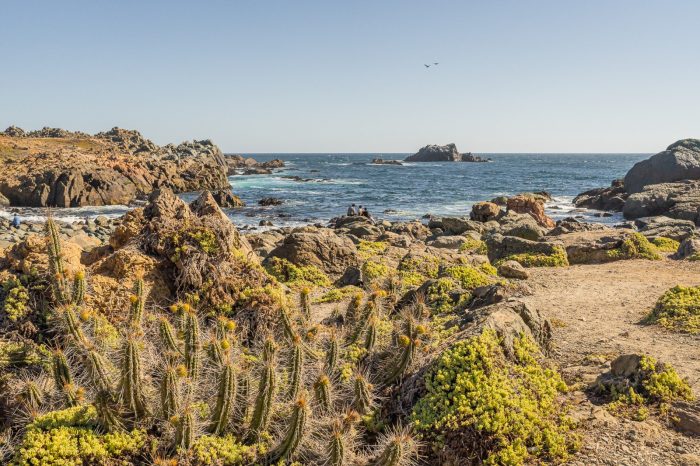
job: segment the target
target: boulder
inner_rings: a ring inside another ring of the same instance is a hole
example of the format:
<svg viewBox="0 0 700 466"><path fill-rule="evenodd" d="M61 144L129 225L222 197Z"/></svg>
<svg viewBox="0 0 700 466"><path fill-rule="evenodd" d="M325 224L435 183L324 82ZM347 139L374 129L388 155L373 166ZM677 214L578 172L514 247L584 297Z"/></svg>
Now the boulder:
<svg viewBox="0 0 700 466"><path fill-rule="evenodd" d="M428 242L428 245L436 248L457 250L468 240L465 236L441 236L432 241Z"/></svg>
<svg viewBox="0 0 700 466"><path fill-rule="evenodd" d="M537 222L533 216L526 214L518 214L513 211L509 211L499 219L498 232L505 236L514 236L535 241L543 237L547 230Z"/></svg>
<svg viewBox="0 0 700 466"><path fill-rule="evenodd" d="M283 201L280 199L272 197L267 197L263 198L258 201L258 205L263 206L275 206L283 204Z"/></svg>
<svg viewBox="0 0 700 466"><path fill-rule="evenodd" d="M545 228L552 228L555 226L555 222L545 214L544 207L544 202L539 198L535 196L520 195L508 198L507 205L507 210L521 214L527 214L534 218L539 225Z"/></svg>
<svg viewBox="0 0 700 466"><path fill-rule="evenodd" d="M516 261L508 260L500 264L498 268L498 274L506 278L521 279L525 279L529 278L529 273L526 268Z"/></svg>
<svg viewBox="0 0 700 466"><path fill-rule="evenodd" d="M666 150L656 154L646 160L637 163L629 170L624 179L625 190L631 194L642 192L644 188L650 185L673 182L684 180L700 180L700 139L684 139L671 144Z"/></svg>
<svg viewBox="0 0 700 466"><path fill-rule="evenodd" d="M341 277L336 281L335 285L338 287L352 286L356 286L361 287L364 283L364 279L363 274L361 268L353 266L349 266L345 271Z"/></svg>
<svg viewBox="0 0 700 466"><path fill-rule="evenodd" d="M418 240L422 241L426 240L431 233L430 229L419 221L414 221L410 222L396 222L391 225L389 231Z"/></svg>
<svg viewBox="0 0 700 466"><path fill-rule="evenodd" d="M580 221L572 217L568 217L557 222L555 228L547 232L547 236L559 236L571 233L587 231L597 231L612 230L612 228L603 224L597 223L589 223Z"/></svg>
<svg viewBox="0 0 700 466"><path fill-rule="evenodd" d="M440 222L443 230L446 234L459 235L469 231L475 231L479 233L484 232L484 225L478 221L469 219L465 217L443 217Z"/></svg>
<svg viewBox="0 0 700 466"><path fill-rule="evenodd" d="M475 221L484 222L497 219L501 215L501 210L499 206L494 203L490 202L479 202L472 205L472 210L470 215L470 219Z"/></svg>
<svg viewBox="0 0 700 466"><path fill-rule="evenodd" d="M674 259L681 260L691 258L695 259L700 260L700 238L696 237L690 237L685 239L681 242L677 251L672 257Z"/></svg>
<svg viewBox="0 0 700 466"><path fill-rule="evenodd" d="M700 404L697 402L677 401L673 403L672 408L671 418L678 429L682 431L697 435L700 435Z"/></svg>
<svg viewBox="0 0 700 466"><path fill-rule="evenodd" d="M296 265L312 265L331 275L342 275L349 266L359 267L360 261L356 246L350 239L337 235L333 230L322 228L305 227L296 230L285 238L281 244L271 251L268 257L278 257L287 260Z"/></svg>
<svg viewBox="0 0 700 466"><path fill-rule="evenodd" d="M629 378L639 371L642 358L642 356L637 354L628 354L626 355L621 355L611 362L611 368L610 373L614 376Z"/></svg>
<svg viewBox="0 0 700 466"><path fill-rule="evenodd" d="M625 203L623 211L625 218L632 219L662 215L677 219L688 220L698 225L700 221L700 181L686 181L680 182L648 185L641 191L630 195Z"/></svg>
<svg viewBox="0 0 700 466"><path fill-rule="evenodd" d="M223 189L221 190L216 190L211 193L214 199L218 205L222 208L236 208L245 206L245 202L241 200L238 196L234 195L231 189Z"/></svg>
<svg viewBox="0 0 700 466"><path fill-rule="evenodd" d="M416 154L409 156L404 160L407 162L449 162L460 161L462 160L462 156L457 149L455 143L444 145L427 145L420 149Z"/></svg>
<svg viewBox="0 0 700 466"><path fill-rule="evenodd" d="M576 207L615 212L622 211L626 199L628 195L626 191L622 180L614 180L610 187L593 189L580 194L574 198L573 202Z"/></svg>
<svg viewBox="0 0 700 466"><path fill-rule="evenodd" d="M640 233L644 234L647 238L652 239L658 237L664 237L680 241L693 235L695 231L695 224L691 221L687 220L675 219L664 216L658 216L654 217L644 217L634 220L634 225Z"/></svg>
<svg viewBox="0 0 700 466"><path fill-rule="evenodd" d="M558 253L563 244L555 241L549 242L533 241L513 236L504 236L500 234L492 234L486 236L485 241L488 247L488 258L492 263L502 258L515 254L528 253L550 255Z"/></svg>

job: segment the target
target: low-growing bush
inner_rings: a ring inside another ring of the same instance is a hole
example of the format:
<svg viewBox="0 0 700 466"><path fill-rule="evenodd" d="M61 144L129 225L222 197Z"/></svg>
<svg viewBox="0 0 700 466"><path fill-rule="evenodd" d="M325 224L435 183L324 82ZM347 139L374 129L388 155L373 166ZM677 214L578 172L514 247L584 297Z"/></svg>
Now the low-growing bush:
<svg viewBox="0 0 700 466"><path fill-rule="evenodd" d="M695 334L700 332L700 287L684 286L679 285L672 288L664 293L659 299L654 309L645 319L645 323L656 323L668 329Z"/></svg>
<svg viewBox="0 0 700 466"><path fill-rule="evenodd" d="M612 249L606 252L607 256L611 260L646 259L651 260L660 260L661 258L656 247L643 235L639 233L633 233L625 238L622 243L618 248Z"/></svg>
<svg viewBox="0 0 700 466"><path fill-rule="evenodd" d="M680 244L678 241L669 238L663 237L657 237L652 240L652 244L656 247L658 251L663 252L667 252L674 253L677 251Z"/></svg>
<svg viewBox="0 0 700 466"><path fill-rule="evenodd" d="M554 254L548 255L541 253L523 253L510 255L498 261L500 263L510 260L513 260L519 263L525 267L555 267L568 266L569 264L566 252L563 247L556 247Z"/></svg>
<svg viewBox="0 0 700 466"><path fill-rule="evenodd" d="M282 258L272 257L266 267L267 271L278 280L292 286L299 286L312 285L316 286L327 287L331 285L331 281L325 273L316 267L311 265L305 266L298 266Z"/></svg>

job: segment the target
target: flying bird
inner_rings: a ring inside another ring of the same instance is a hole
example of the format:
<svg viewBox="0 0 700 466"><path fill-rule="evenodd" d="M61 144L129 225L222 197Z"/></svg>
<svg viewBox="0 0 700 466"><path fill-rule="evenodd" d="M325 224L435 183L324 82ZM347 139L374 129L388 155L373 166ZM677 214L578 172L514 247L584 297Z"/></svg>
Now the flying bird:
<svg viewBox="0 0 700 466"><path fill-rule="evenodd" d="M427 68L431 67L429 66L431 65L425 64L423 65Z"/></svg>
<svg viewBox="0 0 700 466"><path fill-rule="evenodd" d="M432 64L437 65L440 63L436 62Z"/></svg>

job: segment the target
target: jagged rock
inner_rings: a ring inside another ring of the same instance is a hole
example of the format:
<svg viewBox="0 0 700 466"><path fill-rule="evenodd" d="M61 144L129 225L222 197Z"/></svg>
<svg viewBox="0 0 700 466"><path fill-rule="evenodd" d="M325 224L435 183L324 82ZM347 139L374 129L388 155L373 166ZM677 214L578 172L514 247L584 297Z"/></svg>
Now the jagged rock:
<svg viewBox="0 0 700 466"><path fill-rule="evenodd" d="M672 257L674 259L681 260L691 258L691 257L700 259L700 238L694 237L690 237L685 239L681 242L677 251Z"/></svg>
<svg viewBox="0 0 700 466"><path fill-rule="evenodd" d="M423 147L415 154L407 157L404 161L411 162L425 162L462 161L462 156L458 151L455 144L451 143L443 146L437 145L428 145Z"/></svg>
<svg viewBox="0 0 700 466"><path fill-rule="evenodd" d="M353 266L349 266L335 284L338 287L352 286L356 286L361 287L364 283L364 279L361 268Z"/></svg>
<svg viewBox="0 0 700 466"><path fill-rule="evenodd" d="M196 141L159 147L136 132L114 128L110 131L92 136L60 130L48 129L30 133L20 139L0 134L0 146L6 145L16 150L14 157L19 163L8 164L0 175L0 192L15 206L47 207L75 207L93 205L127 204L145 196L156 189L167 187L177 192L189 192L204 189L229 189L221 152L211 141Z"/></svg>
<svg viewBox="0 0 700 466"><path fill-rule="evenodd" d="M442 228L446 234L459 235L469 231L475 231L479 233L484 232L484 225L480 222L463 217L442 217L441 222Z"/></svg>
<svg viewBox="0 0 700 466"><path fill-rule="evenodd" d="M610 255L611 251L620 247L625 239L635 231L621 228L615 229L574 233L560 237L566 251L568 260L570 264L588 264L609 262L617 259L614 255Z"/></svg>
<svg viewBox="0 0 700 466"><path fill-rule="evenodd" d="M544 207L544 202L539 198L535 196L519 195L508 199L507 204L507 210L521 214L528 214L541 226L545 228L553 228L555 225L554 221L545 214Z"/></svg>
<svg viewBox="0 0 700 466"><path fill-rule="evenodd" d="M611 230L611 228L603 224L597 223L589 223L580 221L572 217L568 217L557 222L555 228L547 232L547 236L558 236L576 232L589 231L594 231Z"/></svg>
<svg viewBox="0 0 700 466"><path fill-rule="evenodd" d="M700 435L700 406L697 402L675 401L672 406L672 411L671 418L678 429L697 435Z"/></svg>
<svg viewBox="0 0 700 466"><path fill-rule="evenodd" d="M374 158L371 163L371 164L378 165L398 165L400 166L404 164L401 161L397 160L387 160L380 158Z"/></svg>
<svg viewBox="0 0 700 466"><path fill-rule="evenodd" d="M486 236L485 241L488 248L488 258L492 263L500 259L514 254L527 253L552 255L558 252L558 248L562 248L562 243L554 241L550 242L533 241L518 237L512 236L504 236L500 234L492 234Z"/></svg>
<svg viewBox="0 0 700 466"><path fill-rule="evenodd" d="M498 266L498 274L506 278L525 279L529 278L529 273L526 268L516 261L509 260L504 262Z"/></svg>
<svg viewBox="0 0 700 466"><path fill-rule="evenodd" d="M225 190L221 190L213 191L212 195L219 206L223 208L234 208L243 207L247 204L239 197L232 193L230 189Z"/></svg>
<svg viewBox="0 0 700 466"><path fill-rule="evenodd" d="M634 220L634 226L645 236L650 239L658 237L665 237L680 241L691 236L695 233L695 225L692 221L686 220L674 219L664 216L658 216L654 217L645 217Z"/></svg>
<svg viewBox="0 0 700 466"><path fill-rule="evenodd" d="M448 249L459 250L462 244L466 242L467 238L464 236L441 236L432 241L428 242L427 244L432 247L444 249Z"/></svg>
<svg viewBox="0 0 700 466"><path fill-rule="evenodd" d="M312 265L329 274L334 275L342 275L349 266L359 267L360 262L356 246L350 239L337 235L333 230L322 228L305 227L296 230L285 238L283 242L270 252L268 258L277 257L285 259L296 265Z"/></svg>
<svg viewBox="0 0 700 466"><path fill-rule="evenodd" d="M486 159L472 154L470 151L469 153L467 153L461 154L461 161L464 162L474 162L478 163L485 162L489 162L490 160L491 159Z"/></svg>
<svg viewBox="0 0 700 466"><path fill-rule="evenodd" d="M625 218L632 219L662 215L677 219L688 220L698 225L700 221L700 181L686 181L680 182L648 185L641 192L637 192L629 196L624 206L623 213Z"/></svg>
<svg viewBox="0 0 700 466"><path fill-rule="evenodd" d="M598 188L587 191L580 194L574 198L573 202L576 207L615 212L622 211L625 201L628 196L622 180L614 180L609 188Z"/></svg>
<svg viewBox="0 0 700 466"><path fill-rule="evenodd" d="M271 197L266 197L258 201L258 205L263 206L275 206L280 205L284 202L282 200L277 198Z"/></svg>
<svg viewBox="0 0 700 466"><path fill-rule="evenodd" d="M656 154L646 160L637 163L629 170L624 179L625 188L628 193L632 194L641 192L650 185L675 182L683 180L695 180L700 179L700 139L684 139L671 144L666 150Z"/></svg>
<svg viewBox="0 0 700 466"><path fill-rule="evenodd" d="M271 174L273 169L283 168L286 164L280 159L275 159L265 162L259 162L252 158L245 158L241 155L227 154L223 157L223 163L226 167L227 173L229 175L235 175L241 173L246 175L257 174Z"/></svg>
<svg viewBox="0 0 700 466"><path fill-rule="evenodd" d="M417 220L412 222L399 222L393 223L389 231L402 235L404 235L417 240L423 241L431 235L430 229Z"/></svg>
<svg viewBox="0 0 700 466"><path fill-rule="evenodd" d="M501 215L501 210L499 206L494 203L490 202L479 202L472 205L472 210L470 215L470 219L475 221L484 222L497 219Z"/></svg>
<svg viewBox="0 0 700 466"><path fill-rule="evenodd" d="M498 232L505 236L515 236L526 239L533 240L537 240L541 238L545 235L546 231L535 219L533 216L526 214L518 214L513 211L509 211L498 220Z"/></svg>

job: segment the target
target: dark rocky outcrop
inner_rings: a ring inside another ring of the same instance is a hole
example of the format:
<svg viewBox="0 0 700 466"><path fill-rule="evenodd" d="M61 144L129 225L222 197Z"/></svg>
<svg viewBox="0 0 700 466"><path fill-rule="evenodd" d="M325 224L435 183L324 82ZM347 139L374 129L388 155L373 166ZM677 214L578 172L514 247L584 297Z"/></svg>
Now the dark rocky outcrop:
<svg viewBox="0 0 700 466"><path fill-rule="evenodd" d="M573 202L576 207L616 212L622 210L628 195L626 191L622 180L614 180L610 187L593 189L580 194L574 198Z"/></svg>
<svg viewBox="0 0 700 466"><path fill-rule="evenodd" d="M212 196L220 207L225 208L236 208L245 206L245 202L231 192L231 190L220 190L212 192Z"/></svg>
<svg viewBox="0 0 700 466"><path fill-rule="evenodd" d="M236 154L226 154L224 157L224 162L227 168L227 173L229 176L242 174L244 175L271 174L274 169L284 168L285 164L283 160L279 159L275 159L264 162L259 162L251 157L247 158Z"/></svg>
<svg viewBox="0 0 700 466"><path fill-rule="evenodd" d="M558 253L562 246L560 242L554 241L548 242L534 241L514 236L504 236L500 234L487 235L485 239L488 249L488 257L491 262L495 262L508 256L525 253L549 255L553 255Z"/></svg>
<svg viewBox="0 0 700 466"><path fill-rule="evenodd" d="M282 200L277 198L271 197L266 197L258 201L258 205L263 206L275 206L280 205L284 202Z"/></svg>
<svg viewBox="0 0 700 466"><path fill-rule="evenodd" d="M623 211L625 218L632 219L643 217L662 215L673 218L693 221L696 225L700 223L700 181L683 180L679 182L648 185L642 191L630 195L625 203Z"/></svg>
<svg viewBox="0 0 700 466"><path fill-rule="evenodd" d="M700 180L700 139L684 139L671 144L666 150L654 155L648 159L637 163L629 170L624 179L625 190L631 194L642 192L649 185L674 182L684 180Z"/></svg>
<svg viewBox="0 0 700 466"><path fill-rule="evenodd" d="M492 220L496 220L502 213L501 209L497 204L490 202L479 202L472 205L472 210L469 217L473 220L481 222L486 222Z"/></svg>
<svg viewBox="0 0 700 466"><path fill-rule="evenodd" d="M380 158L374 158L371 163L371 164L376 165L398 165L400 166L404 164L401 161L397 160L387 160Z"/></svg>
<svg viewBox="0 0 700 466"><path fill-rule="evenodd" d="M693 222L688 220L674 219L664 216L657 216L655 217L647 217L639 218L631 222L636 229L646 237L650 239L661 237L669 238L680 241L693 235L695 231L695 226Z"/></svg>

